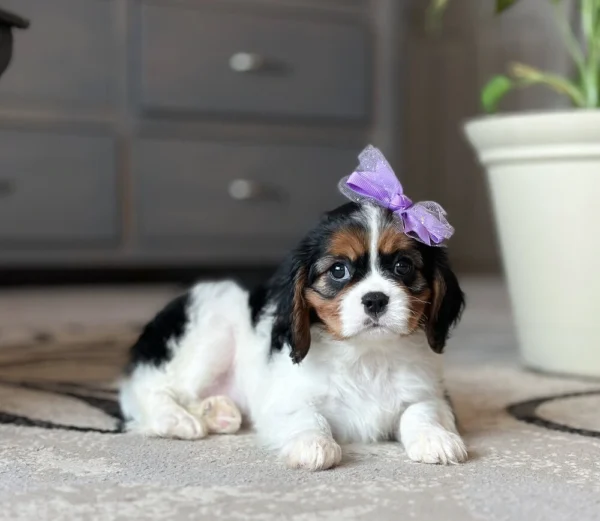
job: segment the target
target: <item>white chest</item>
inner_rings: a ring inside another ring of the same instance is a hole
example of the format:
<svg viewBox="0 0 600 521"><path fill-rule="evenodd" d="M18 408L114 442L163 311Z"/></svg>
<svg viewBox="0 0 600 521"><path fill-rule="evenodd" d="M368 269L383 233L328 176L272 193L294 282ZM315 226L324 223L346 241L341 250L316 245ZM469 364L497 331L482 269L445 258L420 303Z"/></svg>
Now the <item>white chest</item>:
<svg viewBox="0 0 600 521"><path fill-rule="evenodd" d="M385 349L372 351L360 357L349 357L329 358L327 362L321 359L319 385L315 386L320 392L314 403L328 421L336 438L341 441L348 442L358 441L370 442L389 439L396 434L401 414L409 405L439 392L438 385L439 376L437 364L428 351L418 350L414 351L398 349L393 350Z"/></svg>
<svg viewBox="0 0 600 521"><path fill-rule="evenodd" d="M328 391L319 404L320 411L330 423L335 437L341 441L376 441L389 438L394 434L401 413L405 407L401 395L397 391L393 376L388 370L379 373L358 368L356 370L343 373L334 373L330 375Z"/></svg>

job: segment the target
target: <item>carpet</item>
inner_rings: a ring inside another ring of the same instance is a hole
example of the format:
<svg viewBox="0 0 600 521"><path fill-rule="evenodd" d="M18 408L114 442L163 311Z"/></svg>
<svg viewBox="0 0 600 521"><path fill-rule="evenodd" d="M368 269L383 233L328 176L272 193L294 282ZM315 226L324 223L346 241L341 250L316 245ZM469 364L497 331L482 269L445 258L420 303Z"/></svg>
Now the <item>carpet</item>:
<svg viewBox="0 0 600 521"><path fill-rule="evenodd" d="M115 385L127 349L141 325L134 321L105 326L89 323L0 338L0 520L127 520L131 519L282 520L452 520L573 520L586 521L600 518L600 382L580 381L537 374L523 370L505 349L491 357L489 346L505 344L512 337L504 321L476 319L481 307L452 342L473 345L484 338L489 351L473 350L448 359L447 383L471 456L465 465L446 467L411 463L397 443L346 447L342 466L322 473L286 470L274 455L257 447L252 433L215 437L193 442L144 438L119 432Z"/></svg>

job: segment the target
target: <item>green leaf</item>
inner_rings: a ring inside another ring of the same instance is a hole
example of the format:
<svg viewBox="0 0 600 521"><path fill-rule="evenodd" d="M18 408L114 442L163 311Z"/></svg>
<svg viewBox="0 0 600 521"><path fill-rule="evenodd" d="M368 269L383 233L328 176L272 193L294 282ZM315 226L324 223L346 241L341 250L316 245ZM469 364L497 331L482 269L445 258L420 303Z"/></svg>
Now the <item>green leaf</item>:
<svg viewBox="0 0 600 521"><path fill-rule="evenodd" d="M429 0L428 13L431 18L439 20L447 8L451 0ZM519 0L493 0L496 13L501 13L519 2ZM549 0L554 3L559 3L563 0ZM457 1L459 0L452 0Z"/></svg>
<svg viewBox="0 0 600 521"><path fill-rule="evenodd" d="M504 75L497 75L490 80L484 87L481 94L481 101L483 109L488 113L492 113L496 112L498 104L505 95L515 86L512 80L508 77Z"/></svg>
<svg viewBox="0 0 600 521"><path fill-rule="evenodd" d="M449 0L431 0L429 7L432 13L439 15L443 14L447 7L449 2Z"/></svg>
<svg viewBox="0 0 600 521"><path fill-rule="evenodd" d="M426 25L427 31L432 32L439 30L444 13L445 12L449 2L449 0L431 0L426 13Z"/></svg>
<svg viewBox="0 0 600 521"><path fill-rule="evenodd" d="M520 0L495 0L495 9L497 14L501 13L517 3Z"/></svg>

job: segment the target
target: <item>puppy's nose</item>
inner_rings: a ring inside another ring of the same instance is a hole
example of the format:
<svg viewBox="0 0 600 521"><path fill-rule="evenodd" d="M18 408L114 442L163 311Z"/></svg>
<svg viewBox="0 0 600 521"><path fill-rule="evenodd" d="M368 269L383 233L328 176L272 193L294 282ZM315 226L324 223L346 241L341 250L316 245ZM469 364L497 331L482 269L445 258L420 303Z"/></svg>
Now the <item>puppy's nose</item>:
<svg viewBox="0 0 600 521"><path fill-rule="evenodd" d="M372 292L365 294L362 298L362 302L365 308L365 312L369 315L373 317L383 314L386 308L389 301L389 297L381 292Z"/></svg>

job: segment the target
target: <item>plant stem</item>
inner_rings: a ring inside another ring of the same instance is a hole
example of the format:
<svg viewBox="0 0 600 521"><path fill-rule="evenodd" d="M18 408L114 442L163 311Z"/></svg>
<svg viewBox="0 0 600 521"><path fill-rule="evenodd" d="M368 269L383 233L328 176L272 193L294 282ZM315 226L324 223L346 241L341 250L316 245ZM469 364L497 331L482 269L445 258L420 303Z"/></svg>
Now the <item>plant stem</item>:
<svg viewBox="0 0 600 521"><path fill-rule="evenodd" d="M598 48L599 44L598 25L598 12L600 8L600 0L581 0L581 25L587 50L585 72L582 79L586 97L585 107L594 108L599 106L599 70L598 63L599 59Z"/></svg>
<svg viewBox="0 0 600 521"><path fill-rule="evenodd" d="M562 33L565 45L577 67L580 78L584 78L586 74L586 65L584 52L579 41L573 31L569 18L564 10L564 6L562 3L555 0L551 0L554 10L555 19Z"/></svg>
<svg viewBox="0 0 600 521"><path fill-rule="evenodd" d="M538 69L522 63L514 63L509 66L510 74L517 82L517 87L523 87L538 84L544 85L554 90L560 94L568 96L572 101L575 106L582 107L587 106L585 93L576 85L564 77L550 73L545 72Z"/></svg>

